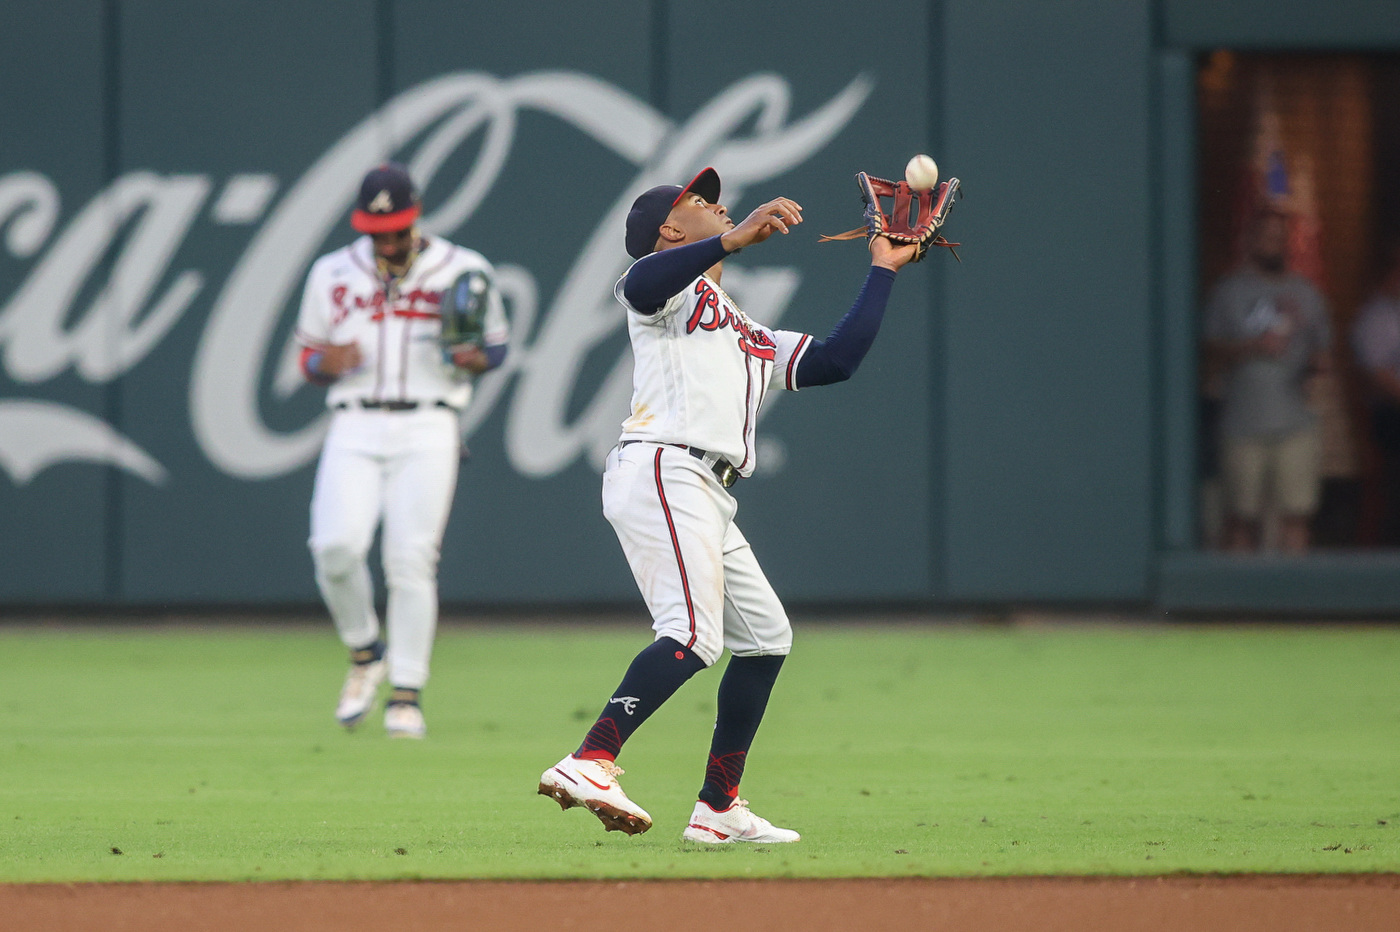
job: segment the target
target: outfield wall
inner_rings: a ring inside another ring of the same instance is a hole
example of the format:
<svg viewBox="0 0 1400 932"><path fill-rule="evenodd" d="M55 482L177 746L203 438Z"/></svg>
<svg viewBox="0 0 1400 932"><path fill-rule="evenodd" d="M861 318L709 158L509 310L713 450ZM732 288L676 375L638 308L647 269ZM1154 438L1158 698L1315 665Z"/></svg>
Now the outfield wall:
<svg viewBox="0 0 1400 932"><path fill-rule="evenodd" d="M798 234L750 251L726 269L726 287L764 322L824 335L855 295L865 263L859 247L814 242L857 221L856 169L896 174L910 153L930 150L968 192L952 216L963 264L943 255L902 275L880 340L853 383L776 400L764 417L763 471L740 487L741 523L780 590L792 600L998 606L1018 602L1184 606L1208 590L1217 605L1252 605L1276 588L1257 573L1191 552L1191 279L1190 235L1192 54L1217 45L1400 48L1400 17L1384 2L1014 2L873 0L854 22L845 5L608 0L587 4L526 0L509 8L434 0L242 0L195 6L175 0L8 0L0 33L0 73L17 92L0 103L0 605L286 604L316 599L304 537L314 461L324 426L323 393L298 381L290 336L302 279L313 257L348 240L347 212L363 169L388 155L413 163L424 185L428 227L482 251L498 265L516 328L508 367L484 379L466 425L470 451L444 548L442 597L457 603L632 601L633 583L598 505L598 468L626 408L630 358L610 285L626 266L619 220L637 189L716 164L736 213L777 192L800 200L809 222ZM1400 564L1374 555L1365 569L1376 607L1400 606ZM1297 578L1321 609L1358 606L1312 563Z"/></svg>

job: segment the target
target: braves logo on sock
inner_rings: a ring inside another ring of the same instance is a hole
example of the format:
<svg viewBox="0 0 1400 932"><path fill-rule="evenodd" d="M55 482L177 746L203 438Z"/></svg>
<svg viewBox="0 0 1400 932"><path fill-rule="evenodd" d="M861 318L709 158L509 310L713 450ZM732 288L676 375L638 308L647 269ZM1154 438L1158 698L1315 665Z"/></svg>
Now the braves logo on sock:
<svg viewBox="0 0 1400 932"><path fill-rule="evenodd" d="M639 701L637 697L617 697L609 699L609 704L618 703L622 703L624 712L630 716L634 714L634 710Z"/></svg>

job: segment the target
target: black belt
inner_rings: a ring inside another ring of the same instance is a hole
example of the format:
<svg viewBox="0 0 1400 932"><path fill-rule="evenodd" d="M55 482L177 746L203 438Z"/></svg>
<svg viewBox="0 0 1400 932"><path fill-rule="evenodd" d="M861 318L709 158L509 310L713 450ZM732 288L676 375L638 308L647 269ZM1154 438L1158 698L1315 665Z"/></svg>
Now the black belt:
<svg viewBox="0 0 1400 932"><path fill-rule="evenodd" d="M412 411L420 408L420 402L416 401L406 401L359 399L357 403L361 408L373 410L384 410L394 412ZM423 402L421 406L428 406L444 408L456 411L455 407L443 400L438 400L430 403ZM347 410L352 403L343 401L332 406L336 410Z"/></svg>
<svg viewBox="0 0 1400 932"><path fill-rule="evenodd" d="M620 442L619 447L634 443L651 442L674 447L684 450L709 467L723 487L730 488L740 477L739 471L722 456L690 445L653 441L628 440Z"/></svg>

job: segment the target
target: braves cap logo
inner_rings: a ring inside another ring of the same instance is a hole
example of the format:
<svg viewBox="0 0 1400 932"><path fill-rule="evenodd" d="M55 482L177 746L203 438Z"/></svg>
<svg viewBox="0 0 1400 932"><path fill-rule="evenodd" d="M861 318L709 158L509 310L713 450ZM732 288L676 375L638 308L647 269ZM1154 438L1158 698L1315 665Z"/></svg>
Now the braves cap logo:
<svg viewBox="0 0 1400 932"><path fill-rule="evenodd" d="M386 189L381 189L378 193L369 203L366 208L369 212L378 213L388 213L393 211L394 205L390 192Z"/></svg>
<svg viewBox="0 0 1400 932"><path fill-rule="evenodd" d="M387 163L368 172L362 181L351 220L352 227L362 233L398 232L410 228L421 213L421 207L416 189L405 167L398 163Z"/></svg>

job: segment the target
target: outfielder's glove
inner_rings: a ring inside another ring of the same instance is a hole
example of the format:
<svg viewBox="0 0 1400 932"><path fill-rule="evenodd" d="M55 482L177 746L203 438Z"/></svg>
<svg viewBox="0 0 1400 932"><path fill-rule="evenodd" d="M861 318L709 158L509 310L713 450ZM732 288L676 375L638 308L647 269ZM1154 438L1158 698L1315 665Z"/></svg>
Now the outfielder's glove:
<svg viewBox="0 0 1400 932"><path fill-rule="evenodd" d="M483 347L485 321L491 284L488 276L482 270L472 270L461 274L443 294L439 307L441 326L439 341L446 363L453 365L453 352L467 346Z"/></svg>
<svg viewBox="0 0 1400 932"><path fill-rule="evenodd" d="M865 225L841 234L820 236L819 242L864 238L868 241L878 235L883 235L896 244L913 244L917 246L914 262L922 260L931 245L946 247L960 260L953 248L962 244L947 241L938 231L946 220L955 195L960 195L958 178L951 178L928 191L913 191L905 181L893 182L873 177L865 172L858 172L856 178L865 206ZM888 213L882 208L881 197L893 198L893 206Z"/></svg>

